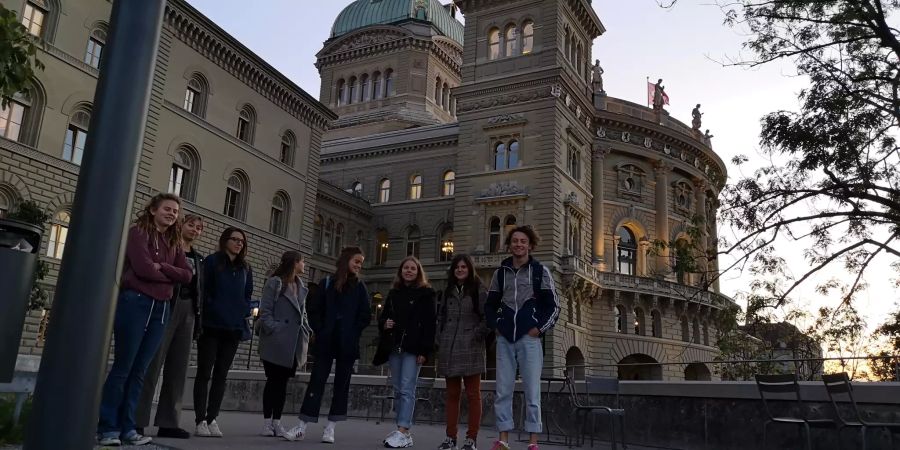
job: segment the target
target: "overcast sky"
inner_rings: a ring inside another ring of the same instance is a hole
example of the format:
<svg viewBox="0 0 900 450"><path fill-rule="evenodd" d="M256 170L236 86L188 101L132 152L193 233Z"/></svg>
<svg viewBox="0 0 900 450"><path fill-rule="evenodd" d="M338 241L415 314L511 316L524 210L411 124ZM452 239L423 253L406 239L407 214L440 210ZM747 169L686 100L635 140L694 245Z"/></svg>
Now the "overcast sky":
<svg viewBox="0 0 900 450"><path fill-rule="evenodd" d="M605 70L605 89L612 96L646 104L646 80L662 78L671 99L670 114L686 123L690 123L692 107L702 103L703 129L711 129L714 149L727 164L731 182L740 175L730 161L733 156L742 154L760 162L758 141L760 117L772 111L797 108L796 94L805 86L805 79L795 76L790 62L772 64L752 70L723 66L720 62L741 57L744 35L722 24L724 14L709 0L680 0L676 8L662 10L655 0L593 0L592 5L608 31L594 42L592 59L598 59ZM350 0L315 1L303 0L260 0L250 8L245 0L187 0L194 6L314 97L319 98L320 78L314 64L316 55L329 35L333 21ZM889 283L892 274L885 266L868 278L872 286L858 304L873 326L878 323L894 308L896 293ZM747 289L749 277L736 273L724 275L722 292L729 295ZM811 285L797 292L796 303L809 307L835 303L832 299L819 299ZM806 267L795 244L785 243L784 257L788 258L793 272L799 277ZM731 236L729 229L721 228L720 235Z"/></svg>

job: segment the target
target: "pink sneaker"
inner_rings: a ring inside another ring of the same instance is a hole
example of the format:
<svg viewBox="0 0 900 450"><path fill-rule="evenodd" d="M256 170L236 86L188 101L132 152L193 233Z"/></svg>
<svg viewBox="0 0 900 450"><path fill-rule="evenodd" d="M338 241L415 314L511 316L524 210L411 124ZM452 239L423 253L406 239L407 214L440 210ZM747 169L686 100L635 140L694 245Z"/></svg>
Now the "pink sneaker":
<svg viewBox="0 0 900 450"><path fill-rule="evenodd" d="M503 441L499 440L498 440L496 441L495 441L491 449L492 450L510 450L510 448L509 444Z"/></svg>
<svg viewBox="0 0 900 450"><path fill-rule="evenodd" d="M527 448L527 450L539 450L539 448L538 444L530 444Z"/></svg>

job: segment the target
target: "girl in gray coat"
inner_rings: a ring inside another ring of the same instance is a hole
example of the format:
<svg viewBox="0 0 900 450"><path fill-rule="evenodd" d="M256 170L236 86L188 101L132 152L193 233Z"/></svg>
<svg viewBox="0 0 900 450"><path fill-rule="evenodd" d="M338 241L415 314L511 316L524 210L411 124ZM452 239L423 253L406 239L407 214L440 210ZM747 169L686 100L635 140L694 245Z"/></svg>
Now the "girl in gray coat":
<svg viewBox="0 0 900 450"><path fill-rule="evenodd" d="M438 450L477 450L476 446L481 418L480 378L486 369L486 338L489 333L484 317L484 307L487 295L471 258L463 253L454 257L448 270L448 286L442 293L438 308L439 336L439 356L437 370L439 376L444 376L446 380L446 437ZM457 441L461 391L464 382L468 403L468 424L465 442L458 448Z"/></svg>
<svg viewBox="0 0 900 450"><path fill-rule="evenodd" d="M310 333L305 306L308 290L300 277L306 267L302 256L298 251L287 251L282 256L279 266L265 284L260 305L260 327L259 352L267 378L263 395L263 404L265 424L261 435L283 437L285 432L280 420L286 396L286 388L288 380L296 375L297 366L305 364Z"/></svg>

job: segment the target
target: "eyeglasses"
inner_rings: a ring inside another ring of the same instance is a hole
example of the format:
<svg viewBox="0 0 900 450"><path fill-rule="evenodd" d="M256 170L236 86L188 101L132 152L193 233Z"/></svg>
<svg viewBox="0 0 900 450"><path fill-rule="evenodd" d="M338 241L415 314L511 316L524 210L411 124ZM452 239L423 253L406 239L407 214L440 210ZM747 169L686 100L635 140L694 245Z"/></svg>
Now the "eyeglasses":
<svg viewBox="0 0 900 450"><path fill-rule="evenodd" d="M241 238L233 237L229 237L228 240L236 243L243 244L245 243L245 240Z"/></svg>

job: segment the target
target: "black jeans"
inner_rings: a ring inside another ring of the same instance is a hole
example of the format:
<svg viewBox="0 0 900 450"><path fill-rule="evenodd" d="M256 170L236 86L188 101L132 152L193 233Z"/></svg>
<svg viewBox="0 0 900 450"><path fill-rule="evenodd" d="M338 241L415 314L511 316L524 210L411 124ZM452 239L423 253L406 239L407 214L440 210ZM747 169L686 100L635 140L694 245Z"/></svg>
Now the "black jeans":
<svg viewBox="0 0 900 450"><path fill-rule="evenodd" d="M227 376L233 362L241 337L241 331L208 328L204 327L203 331L198 341L198 365L193 392L195 415L195 422L199 424L204 420L208 422L215 420L219 412L224 395ZM213 383L209 387L210 378Z"/></svg>
<svg viewBox="0 0 900 450"><path fill-rule="evenodd" d="M347 417L350 384L353 366L355 358L340 357L333 352L322 352L322 354L317 354L315 362L306 391L300 414L300 419L309 422L317 423L325 385L331 371L332 364L336 361L332 401L328 417L328 421L345 421Z"/></svg>
<svg viewBox="0 0 900 450"><path fill-rule="evenodd" d="M287 384L290 378L294 377L296 373L296 360L293 368L286 367L263 360L262 362L267 380L265 384L263 396L263 409L265 419L269 419L280 420L285 402L286 398Z"/></svg>

